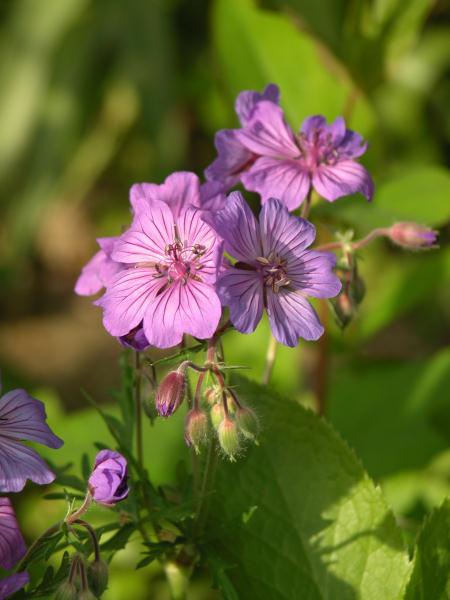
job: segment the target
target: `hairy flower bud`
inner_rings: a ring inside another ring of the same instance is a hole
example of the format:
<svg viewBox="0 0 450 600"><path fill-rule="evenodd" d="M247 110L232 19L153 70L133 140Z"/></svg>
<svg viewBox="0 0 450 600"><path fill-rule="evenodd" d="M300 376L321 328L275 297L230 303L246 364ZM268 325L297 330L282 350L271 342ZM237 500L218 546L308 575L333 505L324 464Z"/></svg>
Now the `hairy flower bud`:
<svg viewBox="0 0 450 600"><path fill-rule="evenodd" d="M185 369L181 369L169 372L164 378L158 388L156 395L155 402L156 408L159 414L164 417L168 417L172 415L182 403L184 399L187 383Z"/></svg>
<svg viewBox="0 0 450 600"><path fill-rule="evenodd" d="M87 589L82 591L81 591L77 597L77 600L95 600L95 597L89 589Z"/></svg>
<svg viewBox="0 0 450 600"><path fill-rule="evenodd" d="M222 395L222 391L221 387L217 386L212 386L208 388L207 388L204 393L204 397L207 403L211 406L212 406L221 399Z"/></svg>
<svg viewBox="0 0 450 600"><path fill-rule="evenodd" d="M225 413L224 408L222 403L218 403L213 406L210 411L210 418L213 426L216 431L223 420L225 416Z"/></svg>
<svg viewBox="0 0 450 600"><path fill-rule="evenodd" d="M389 230L389 238L396 244L404 248L411 249L416 249L433 247L437 240L437 232L425 226L423 226L414 222L400 222L394 224Z"/></svg>
<svg viewBox="0 0 450 600"><path fill-rule="evenodd" d="M354 316L355 312L355 306L353 301L350 295L346 292L342 292L333 302L335 314L338 324L341 328L345 328L351 321Z"/></svg>
<svg viewBox="0 0 450 600"><path fill-rule="evenodd" d="M78 600L78 592L75 583L69 581L65 581L60 585L56 591L54 596L55 600Z"/></svg>
<svg viewBox="0 0 450 600"><path fill-rule="evenodd" d="M98 503L107 506L112 506L127 497L129 492L127 482L128 478L127 461L120 453L110 450L102 450L97 454L94 467L88 481L88 489L93 499Z"/></svg>
<svg viewBox="0 0 450 600"><path fill-rule="evenodd" d="M233 462L240 449L240 444L238 428L235 422L227 416L226 416L220 424L217 431L219 443L223 451L228 457Z"/></svg>
<svg viewBox="0 0 450 600"><path fill-rule="evenodd" d="M259 432L259 422L257 417L253 410L247 407L240 407L236 412L235 418L240 432L248 439L255 441Z"/></svg>
<svg viewBox="0 0 450 600"><path fill-rule="evenodd" d="M205 412L197 408L193 408L187 413L185 423L185 440L188 446L193 446L196 452L198 453L202 444L207 440L209 429L208 419Z"/></svg>
<svg viewBox="0 0 450 600"><path fill-rule="evenodd" d="M90 564L89 569L92 591L94 592L95 596L100 597L106 589L108 584L108 565L103 559L99 559L95 560Z"/></svg>

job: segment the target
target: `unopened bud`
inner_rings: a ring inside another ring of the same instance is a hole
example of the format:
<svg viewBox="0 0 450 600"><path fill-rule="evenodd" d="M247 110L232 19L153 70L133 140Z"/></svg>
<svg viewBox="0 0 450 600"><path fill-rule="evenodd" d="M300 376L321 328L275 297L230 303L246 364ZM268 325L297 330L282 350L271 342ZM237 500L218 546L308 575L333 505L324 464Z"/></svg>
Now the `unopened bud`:
<svg viewBox="0 0 450 600"><path fill-rule="evenodd" d="M80 591L77 597L77 600L96 600L96 598L92 592L88 589Z"/></svg>
<svg viewBox="0 0 450 600"><path fill-rule="evenodd" d="M197 454L200 450L200 446L208 439L209 425L207 416L205 412L197 408L193 408L187 413L185 423L185 440L188 446L193 446Z"/></svg>
<svg viewBox="0 0 450 600"><path fill-rule="evenodd" d="M395 244L408 249L414 249L429 248L434 246L437 240L437 232L427 227L414 222L400 222L393 225L389 230L389 237Z"/></svg>
<svg viewBox="0 0 450 600"><path fill-rule="evenodd" d="M255 441L259 432L259 422L257 417L253 410L247 407L240 407L236 412L235 419L236 417L236 422L241 433L248 439Z"/></svg>
<svg viewBox="0 0 450 600"><path fill-rule="evenodd" d="M355 313L355 308L354 303L350 295L343 291L335 300L333 304L337 320L340 327L345 328L349 324L353 317Z"/></svg>
<svg viewBox="0 0 450 600"><path fill-rule="evenodd" d="M184 399L186 388L186 378L185 369L181 368L176 371L172 371L167 374L159 385L156 395L155 402L156 408L159 414L164 417L168 417L172 415L182 403Z"/></svg>
<svg viewBox="0 0 450 600"><path fill-rule="evenodd" d="M106 562L102 559L98 559L93 561L90 565L89 570L91 582L92 591L94 592L95 596L100 597L106 589L108 584L108 566Z"/></svg>
<svg viewBox="0 0 450 600"><path fill-rule="evenodd" d="M204 393L204 397L207 403L211 406L212 406L221 399L222 395L222 391L220 387L218 386L214 386L207 388Z"/></svg>
<svg viewBox="0 0 450 600"><path fill-rule="evenodd" d="M224 408L222 403L218 403L213 406L210 411L210 418L213 426L216 431L223 420L225 416L225 413Z"/></svg>
<svg viewBox="0 0 450 600"><path fill-rule="evenodd" d="M217 431L219 443L224 453L225 453L233 462L240 449L240 444L238 428L235 422L227 416L226 416L220 424Z"/></svg>
<svg viewBox="0 0 450 600"><path fill-rule="evenodd" d="M58 587L56 591L54 596L55 600L78 600L78 592L75 583L69 581L65 581Z"/></svg>

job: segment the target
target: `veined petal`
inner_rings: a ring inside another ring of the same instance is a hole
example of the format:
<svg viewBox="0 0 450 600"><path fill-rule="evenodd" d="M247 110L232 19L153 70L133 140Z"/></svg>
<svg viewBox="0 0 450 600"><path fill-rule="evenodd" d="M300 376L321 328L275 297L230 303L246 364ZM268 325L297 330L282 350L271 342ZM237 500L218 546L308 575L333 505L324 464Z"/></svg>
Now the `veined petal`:
<svg viewBox="0 0 450 600"><path fill-rule="evenodd" d="M22 588L29 583L29 576L27 572L18 572L20 573L15 573L0 580L0 600L6 600L12 596L16 592Z"/></svg>
<svg viewBox="0 0 450 600"><path fill-rule="evenodd" d="M320 195L329 201L333 201L340 197L359 192L369 200L373 197L374 186L372 180L367 170L360 164L352 160L342 160L333 165L321 165L317 170L313 176L313 186Z"/></svg>
<svg viewBox="0 0 450 600"><path fill-rule="evenodd" d="M213 287L204 282L191 279L184 284L180 281L172 283L169 287L153 298L144 318L144 332L151 345L161 348L167 348L172 347L180 343L184 334L188 334L200 339L208 339L214 334L221 316L221 303Z"/></svg>
<svg viewBox="0 0 450 600"><path fill-rule="evenodd" d="M166 245L175 241L174 220L171 210L167 204L159 200L149 200L147 210L136 210L131 228L118 238L111 257L116 261L124 263L132 263L159 262L164 255Z"/></svg>
<svg viewBox="0 0 450 600"><path fill-rule="evenodd" d="M280 199L286 205L289 210L293 210L301 205L307 195L310 188L310 175L304 166L297 161L286 159L280 159L264 157L259 157L248 171L242 175L242 181L245 187L250 191L255 191L261 195L263 203L272 197Z"/></svg>
<svg viewBox="0 0 450 600"><path fill-rule="evenodd" d="M244 91L239 94L236 100L235 109L242 125L245 126L251 117L254 109L257 103L263 100L271 101L275 104L279 104L280 94L278 86L274 84L269 84L262 93L254 91Z"/></svg>
<svg viewBox="0 0 450 600"><path fill-rule="evenodd" d="M123 268L123 265L111 259L111 253L118 237L110 237L108 238L99 238L97 241L101 249L93 256L83 268L75 286L75 291L78 295L85 296L89 296L97 293L108 284L109 280L118 272Z"/></svg>
<svg viewBox="0 0 450 600"><path fill-rule="evenodd" d="M367 149L368 144L364 140L362 136L355 132L351 130L346 130L345 135L341 142L337 148L341 160L346 159L353 159L358 157L365 153Z"/></svg>
<svg viewBox="0 0 450 600"><path fill-rule="evenodd" d="M300 151L295 142L294 136L292 131L285 121L283 112L281 108L272 102L268 101L261 101L256 104L252 113L250 120L244 128L236 132L236 137L244 146L257 155L275 158L294 158L300 156Z"/></svg>
<svg viewBox="0 0 450 600"><path fill-rule="evenodd" d="M326 119L321 115L314 115L306 118L302 123L300 131L309 139L312 134L318 129L323 128L326 124Z"/></svg>
<svg viewBox="0 0 450 600"><path fill-rule="evenodd" d="M276 199L270 198L263 206L260 217L261 237L263 249L263 256L268 257L270 253L274 253L288 260L294 260L303 254L305 248L312 244L315 238L315 228L309 221L295 216L289 213L285 205Z"/></svg>
<svg viewBox="0 0 450 600"><path fill-rule="evenodd" d="M226 201L226 186L219 181L207 181L200 186L200 204L202 210L215 211L221 210L225 207Z"/></svg>
<svg viewBox="0 0 450 600"><path fill-rule="evenodd" d="M232 192L228 197L226 205L224 209L216 213L211 213L205 214L203 218L210 224L224 241L225 249L230 255L240 261L253 263L257 256L261 256L262 248L259 233L259 227L255 217L240 192Z"/></svg>
<svg viewBox="0 0 450 600"><path fill-rule="evenodd" d="M46 423L46 414L44 404L38 400L28 395L26 391L22 389L16 389L5 394L0 400L0 437L6 437L18 440L27 440L37 442L52 448L58 448L63 445L63 441L54 434Z"/></svg>
<svg viewBox="0 0 450 600"><path fill-rule="evenodd" d="M141 323L150 304L150 300L165 283L165 279L155 277L155 272L153 268L140 267L133 269L127 269L118 274L111 283L106 292L96 303L104 309L103 324L111 335L119 337L127 334Z"/></svg>
<svg viewBox="0 0 450 600"><path fill-rule="evenodd" d="M300 258L296 258L288 263L288 277L291 282L292 287L306 295L321 298L330 298L336 296L340 291L342 285L338 277L332 270L336 264L336 258L334 254L327 252L322 252L311 250L306 250Z"/></svg>
<svg viewBox="0 0 450 600"><path fill-rule="evenodd" d="M1 497L0 500L0 566L4 569L9 570L13 568L18 561L22 559L26 552L26 547L24 539L20 531L13 507L9 498Z"/></svg>
<svg viewBox="0 0 450 600"><path fill-rule="evenodd" d="M228 189L232 187L240 181L241 174L254 162L255 157L254 153L247 149L237 138L236 134L238 130L221 130L216 133L214 142L219 156L205 169L205 176L208 181L219 181Z"/></svg>
<svg viewBox="0 0 450 600"><path fill-rule="evenodd" d="M2 436L0 439L0 492L20 492L28 479L37 484L42 485L50 483L55 480L55 476L40 456L32 449L14 440Z"/></svg>
<svg viewBox="0 0 450 600"><path fill-rule="evenodd" d="M263 282L260 273L253 271L243 270L235 268L228 268L225 273L220 278L217 285L218 294L223 304L229 307L231 321L237 330L243 333L249 333L255 330L262 316L263 308Z"/></svg>
<svg viewBox="0 0 450 600"><path fill-rule="evenodd" d="M274 336L279 342L291 347L296 347L299 337L308 340L316 340L322 335L324 330L316 313L308 301L301 293L282 289L278 293L274 293L270 288L267 292L267 311L271 328Z"/></svg>

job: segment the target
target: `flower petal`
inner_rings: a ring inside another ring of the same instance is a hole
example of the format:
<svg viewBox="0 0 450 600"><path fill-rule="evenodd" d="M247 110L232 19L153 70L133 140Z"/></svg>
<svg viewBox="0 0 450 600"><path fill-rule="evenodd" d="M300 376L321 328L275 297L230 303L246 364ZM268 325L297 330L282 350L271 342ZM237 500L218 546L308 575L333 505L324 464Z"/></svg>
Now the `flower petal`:
<svg viewBox="0 0 450 600"><path fill-rule="evenodd" d="M210 338L215 332L221 316L221 303L213 287L207 283L190 279L184 285L181 280L172 284L158 295L154 296L144 318L144 332L150 344L159 348L167 348L172 347L180 343L184 334L188 334L200 339Z"/></svg>
<svg viewBox="0 0 450 600"><path fill-rule="evenodd" d="M294 158L300 156L300 151L297 145L292 131L285 121L283 112L281 108L275 104L269 101L262 101L257 103L252 113L251 119L243 129L237 130L236 135L237 140L256 155L266 156L276 158Z"/></svg>
<svg viewBox="0 0 450 600"><path fill-rule="evenodd" d="M336 257L333 253L306 250L301 257L289 262L288 267L288 276L293 287L306 295L321 298L328 298L336 296L340 291L342 285L336 274L332 270L336 264Z"/></svg>
<svg viewBox="0 0 450 600"><path fill-rule="evenodd" d="M231 321L237 330L243 333L249 333L255 330L262 316L263 310L263 282L260 273L253 271L237 269L230 267L220 278L217 285L217 290L220 298L223 304L229 307Z"/></svg>
<svg viewBox="0 0 450 600"><path fill-rule="evenodd" d="M272 197L280 199L285 204L289 210L293 210L301 204L307 195L310 188L310 175L300 162L287 159L277 159L273 158L261 157L254 164L249 171L243 174L242 179L243 185L250 191L254 191L260 194L263 203Z"/></svg>
<svg viewBox="0 0 450 600"><path fill-rule="evenodd" d="M308 340L316 340L322 335L324 330L315 311L304 296L298 292L281 290L277 293L272 292L269 288L267 294L267 311L272 331L274 336L279 342L291 347L296 347L299 337Z"/></svg>
<svg viewBox="0 0 450 600"><path fill-rule="evenodd" d="M309 221L295 216L289 213L285 205L276 199L270 198L263 206L260 216L261 237L263 249L263 256L268 257L272 252L288 260L291 258L295 260L303 254L305 248L312 244L315 238L315 228Z"/></svg>
<svg viewBox="0 0 450 600"><path fill-rule="evenodd" d="M0 500L0 566L4 569L8 570L13 568L18 561L22 559L26 552L26 545L18 524L13 507L9 498L2 497Z"/></svg>
<svg viewBox="0 0 450 600"><path fill-rule="evenodd" d="M164 284L165 280L156 278L154 268L139 267L134 269L127 269L118 274L111 283L106 292L95 304L102 307L104 311L103 322L105 327L110 334L117 337L126 335L141 323L148 308L151 299Z"/></svg>
<svg viewBox="0 0 450 600"><path fill-rule="evenodd" d="M263 100L267 100L279 105L280 93L278 86L274 84L268 84L262 94L255 91L244 91L239 94L236 100L235 109L242 125L244 127L251 117L253 112L253 110L257 103Z"/></svg>
<svg viewBox="0 0 450 600"><path fill-rule="evenodd" d="M63 441L52 432L46 422L46 414L44 404L38 400L32 397L23 389L16 389L5 394L0 400L0 437L3 436L19 440L26 440L38 442L51 448L59 448L63 445Z"/></svg>
<svg viewBox="0 0 450 600"><path fill-rule="evenodd" d="M369 200L373 197L374 186L372 180L367 170L360 164L352 160L344 160L338 162L334 165L321 165L317 170L313 176L313 185L317 192L324 198L330 201L333 201L340 197L359 192Z"/></svg>
<svg viewBox="0 0 450 600"><path fill-rule="evenodd" d="M50 483L55 480L55 476L40 456L35 451L19 442L2 437L0 439L0 492L20 492L28 479L32 480L36 484L42 485Z"/></svg>
<svg viewBox="0 0 450 600"><path fill-rule="evenodd" d="M22 588L29 583L29 576L27 572L21 572L19 573L15 573L0 580L0 600L5 600L9 598L16 592Z"/></svg>
<svg viewBox="0 0 450 600"><path fill-rule="evenodd" d="M240 192L233 192L228 195L226 207L217 213L208 213L203 216L204 220L210 224L224 241L225 249L230 255L240 261L252 264L258 256L261 256L262 248L259 233L259 227L256 219L245 200Z"/></svg>
<svg viewBox="0 0 450 600"><path fill-rule="evenodd" d="M89 296L97 293L106 286L112 277L124 267L121 264L111 259L111 254L115 243L118 237L111 237L109 238L99 238L97 241L101 249L97 252L83 268L75 286L75 291L78 295L85 296Z"/></svg>
<svg viewBox="0 0 450 600"><path fill-rule="evenodd" d="M134 211L145 210L153 200L158 200L166 203L170 208L174 217L177 218L181 209L186 206L191 205L196 206L200 206L200 184L198 176L192 172L179 171L172 174L167 177L163 184L159 185L146 183L134 184L130 190L130 201Z"/></svg>
<svg viewBox="0 0 450 600"><path fill-rule="evenodd" d="M302 123L300 131L309 139L314 132L318 129L323 128L326 124L326 119L321 115L314 115L306 118Z"/></svg>
<svg viewBox="0 0 450 600"><path fill-rule="evenodd" d="M221 130L216 133L214 142L219 156L205 169L205 176L208 181L219 181L228 189L232 187L240 181L241 174L254 162L255 155L238 141L236 134L238 130Z"/></svg>
<svg viewBox="0 0 450 600"><path fill-rule="evenodd" d="M221 210L225 207L226 201L226 186L219 181L207 181L200 186L200 205L202 210L215 211Z"/></svg>
<svg viewBox="0 0 450 600"><path fill-rule="evenodd" d="M136 211L131 227L118 238L111 257L118 262L129 263L159 262L164 255L166 245L175 240L174 227L174 219L171 210L167 204L159 200L149 200L145 207Z"/></svg>
<svg viewBox="0 0 450 600"><path fill-rule="evenodd" d="M364 140L362 136L355 132L351 130L347 130L344 137L337 148L338 153L341 160L346 159L353 159L358 157L365 153L367 149L368 144Z"/></svg>

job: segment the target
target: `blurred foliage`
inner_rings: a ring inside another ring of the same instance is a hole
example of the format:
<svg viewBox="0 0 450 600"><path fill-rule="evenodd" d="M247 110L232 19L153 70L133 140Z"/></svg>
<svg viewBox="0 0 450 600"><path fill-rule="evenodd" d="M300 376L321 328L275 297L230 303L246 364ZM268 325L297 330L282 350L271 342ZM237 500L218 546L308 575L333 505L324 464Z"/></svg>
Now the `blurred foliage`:
<svg viewBox="0 0 450 600"><path fill-rule="evenodd" d="M400 523L412 540L425 513L441 503L450 490L450 458L447 450L450 425L448 404L450 320L450 186L447 165L450 137L450 58L448 2L428 0L210 0L129 0L38 0L18 0L0 3L0 359L6 382L25 385L46 403L53 429L66 440L63 450L46 456L60 465L73 461L76 475L81 477L81 457L85 452L92 463L95 443L112 439L101 419L79 391L82 386L99 401L106 400L106 388L115 384L115 343L101 331L100 316L85 300L74 302L71 291L79 269L95 248L94 237L116 233L128 220L127 190L134 181L160 182L174 169L202 171L214 157L213 134L217 129L238 124L231 105L241 89L262 89L270 80L281 86L283 108L294 128L309 114L323 113L329 118L342 114L371 141L364 160L378 186L372 205L357 197L314 206L311 218L324 221L318 235L327 242L338 228L354 228L358 235L398 219L415 219L440 230L441 251L410 255L379 241L361 255L360 271L368 290L357 317L344 334L330 321L329 358L326 372L328 417L356 452L371 476L381 483ZM280 348L273 378L273 389L306 405L315 403L314 363L321 348L304 342L299 349ZM157 484L175 481L179 459L188 459L180 433L183 414L146 428L145 453L148 467ZM159 569L153 565L130 578L129 571L142 557L136 543L115 555L108 598L168 598ZM260 380L268 331L265 321L251 337L228 333L223 342L230 364L251 364L250 379ZM44 502L35 488L17 500L27 540L60 517L65 502ZM435 567L430 567L428 531L448 519L448 505L430 516L419 537L420 552L408 590L409 598L416 598ZM233 575L211 555L210 566L219 587L232 597ZM215 597L201 578L193 584L192 599ZM120 409L113 403L104 409L116 417Z"/></svg>

